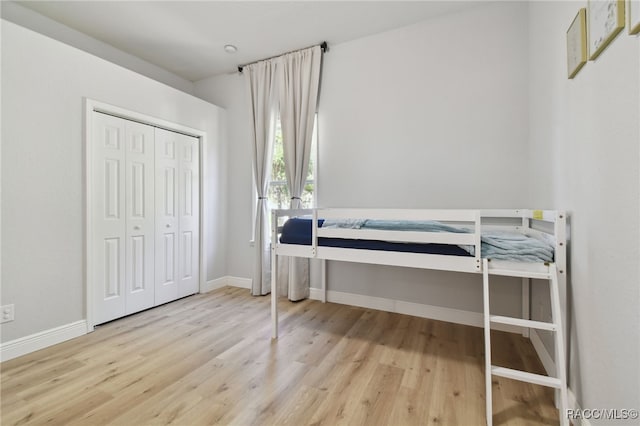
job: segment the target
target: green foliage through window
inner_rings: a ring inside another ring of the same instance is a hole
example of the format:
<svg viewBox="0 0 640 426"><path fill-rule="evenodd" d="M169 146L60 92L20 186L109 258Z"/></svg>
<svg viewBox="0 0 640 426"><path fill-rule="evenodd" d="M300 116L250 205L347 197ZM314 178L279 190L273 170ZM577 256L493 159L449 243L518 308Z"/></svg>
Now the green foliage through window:
<svg viewBox="0 0 640 426"><path fill-rule="evenodd" d="M278 119L276 125L276 131L273 148L271 180L267 195L270 209L287 209L290 205L290 195L287 185L284 159L282 129L281 128L280 120ZM314 169L316 146L316 130L314 125L314 134L313 138L307 179L303 194L301 196L303 207L308 208L313 207L314 203L314 192L315 186Z"/></svg>

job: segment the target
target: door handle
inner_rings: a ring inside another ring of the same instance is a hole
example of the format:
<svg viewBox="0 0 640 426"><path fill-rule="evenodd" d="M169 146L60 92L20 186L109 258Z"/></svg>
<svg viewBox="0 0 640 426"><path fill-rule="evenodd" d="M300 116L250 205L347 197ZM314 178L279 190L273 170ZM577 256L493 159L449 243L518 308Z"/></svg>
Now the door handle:
<svg viewBox="0 0 640 426"><path fill-rule="evenodd" d="M172 226L170 224L166 224L166 228L170 228Z"/></svg>
<svg viewBox="0 0 640 426"><path fill-rule="evenodd" d="M141 229L140 226L136 225L135 227L134 225L134 230L140 230Z"/></svg>

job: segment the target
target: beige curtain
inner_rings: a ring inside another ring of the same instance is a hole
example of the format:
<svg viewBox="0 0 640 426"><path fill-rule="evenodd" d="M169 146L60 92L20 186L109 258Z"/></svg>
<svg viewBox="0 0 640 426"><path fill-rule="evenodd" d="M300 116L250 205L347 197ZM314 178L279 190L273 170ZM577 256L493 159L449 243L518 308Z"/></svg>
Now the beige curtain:
<svg viewBox="0 0 640 426"><path fill-rule="evenodd" d="M312 139L318 95L322 54L320 46L298 51L281 56L278 60L277 78L279 91L279 109L283 136L285 171L291 198L290 209L302 208L301 197L305 187L311 151ZM279 282L285 285L288 298L295 301L309 297L309 259L301 258L283 258L279 271Z"/></svg>
<svg viewBox="0 0 640 426"><path fill-rule="evenodd" d="M272 150L275 131L275 120L277 108L276 64L272 61L263 61L244 67L243 73L246 82L252 121L251 127L253 172L258 196L255 227L255 257L252 287L252 295L264 295L270 293L271 275L270 230L266 196L271 175Z"/></svg>

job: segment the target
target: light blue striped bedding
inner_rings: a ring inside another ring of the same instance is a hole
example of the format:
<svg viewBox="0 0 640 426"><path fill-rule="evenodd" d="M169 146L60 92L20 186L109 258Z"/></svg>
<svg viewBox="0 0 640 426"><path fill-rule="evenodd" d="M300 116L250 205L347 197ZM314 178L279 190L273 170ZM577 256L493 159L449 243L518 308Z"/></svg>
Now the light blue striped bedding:
<svg viewBox="0 0 640 426"><path fill-rule="evenodd" d="M554 246L544 241L514 232L502 232L487 232L482 234L481 239L481 253L483 258L513 261L536 262L553 262L554 258Z"/></svg>
<svg viewBox="0 0 640 426"><path fill-rule="evenodd" d="M515 232L497 231L491 231L482 233L481 240L482 258L513 261L536 262L553 262L554 256L554 247L550 243ZM469 229L447 225L436 221L377 220L363 219L347 219L343 220L326 220L322 228L340 228L363 229L391 230L406 231L437 232L471 233ZM473 246L460 246L471 254L475 255Z"/></svg>

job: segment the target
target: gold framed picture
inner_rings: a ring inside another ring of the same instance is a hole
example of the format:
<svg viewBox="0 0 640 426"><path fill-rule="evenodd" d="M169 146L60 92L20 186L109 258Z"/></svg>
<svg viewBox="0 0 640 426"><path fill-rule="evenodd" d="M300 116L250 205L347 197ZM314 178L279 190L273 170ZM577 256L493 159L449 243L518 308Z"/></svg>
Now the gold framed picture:
<svg viewBox="0 0 640 426"><path fill-rule="evenodd" d="M586 22L586 8L581 8L567 31L567 55L568 77L569 79L573 79L587 61L587 45Z"/></svg>
<svg viewBox="0 0 640 426"><path fill-rule="evenodd" d="M640 33L640 0L627 0L627 21L628 31L630 35L636 34Z"/></svg>
<svg viewBox="0 0 640 426"><path fill-rule="evenodd" d="M595 60L625 26L625 10L625 0L589 0L588 18L589 50L591 60Z"/></svg>

